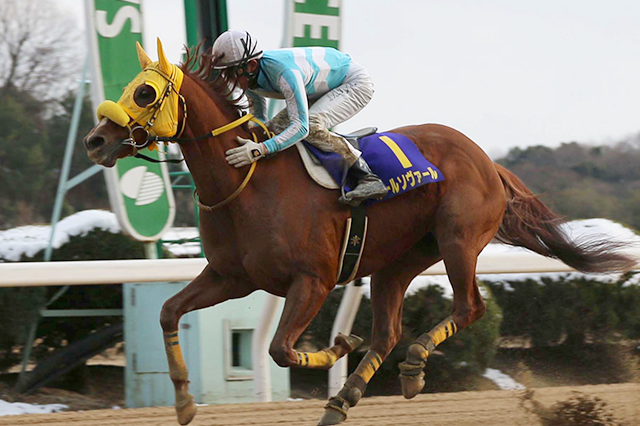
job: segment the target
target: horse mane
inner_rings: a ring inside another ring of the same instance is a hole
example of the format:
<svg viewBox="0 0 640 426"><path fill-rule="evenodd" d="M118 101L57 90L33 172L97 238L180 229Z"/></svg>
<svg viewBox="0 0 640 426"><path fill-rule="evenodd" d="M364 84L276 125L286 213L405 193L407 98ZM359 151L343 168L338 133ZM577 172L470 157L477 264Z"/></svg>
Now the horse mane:
<svg viewBox="0 0 640 426"><path fill-rule="evenodd" d="M234 98L237 83L232 84L226 76L219 70L213 68L219 58L214 57L207 49L202 49L202 42L195 47L185 47L186 60L180 65L182 72L189 77L202 87L209 96L223 111L231 116L235 116L239 117L243 115L243 110L250 106L243 100L244 90Z"/></svg>

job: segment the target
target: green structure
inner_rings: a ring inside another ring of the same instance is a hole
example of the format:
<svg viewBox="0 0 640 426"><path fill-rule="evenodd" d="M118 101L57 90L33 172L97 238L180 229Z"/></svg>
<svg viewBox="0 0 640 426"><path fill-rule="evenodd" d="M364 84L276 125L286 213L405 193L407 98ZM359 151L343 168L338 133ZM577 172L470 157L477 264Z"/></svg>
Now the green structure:
<svg viewBox="0 0 640 426"><path fill-rule="evenodd" d="M282 47L299 47L320 46L338 48L341 34L341 0L286 0L286 6L284 34ZM273 117L280 109L284 108L284 101L269 98L268 116Z"/></svg>
<svg viewBox="0 0 640 426"><path fill-rule="evenodd" d="M287 0L291 3L288 6L290 15L287 24L287 34L285 37L285 47L297 47L320 46L339 48L339 44L341 27L341 1L319 0L303 0L305 1Z"/></svg>
<svg viewBox="0 0 640 426"><path fill-rule="evenodd" d="M187 41L189 47L197 46L203 40L203 48L210 48L217 37L220 34L228 29L226 0L184 0Z"/></svg>
<svg viewBox="0 0 640 426"><path fill-rule="evenodd" d="M89 32L92 69L92 100L95 109L104 99L118 101L124 87L140 72L135 44L142 41L142 21L141 2L124 2L117 0L86 0L87 16L87 28ZM152 163L131 157L119 160L113 168L105 170L105 177L112 208L123 230L132 237L141 241L156 241L172 225L175 214L175 205L167 168L165 164ZM162 159L163 155L156 151L150 151L145 154L155 159Z"/></svg>

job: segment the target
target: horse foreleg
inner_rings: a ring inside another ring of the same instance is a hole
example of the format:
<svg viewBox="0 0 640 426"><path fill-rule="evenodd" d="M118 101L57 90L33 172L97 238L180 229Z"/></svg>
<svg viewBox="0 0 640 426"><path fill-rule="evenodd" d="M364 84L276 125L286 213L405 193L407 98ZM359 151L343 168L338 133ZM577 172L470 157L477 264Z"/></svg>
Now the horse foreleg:
<svg viewBox="0 0 640 426"><path fill-rule="evenodd" d="M428 332L417 338L408 349L405 361L399 365L403 396L409 399L420 393L425 384L423 370L429 357L438 345L478 319L484 314L486 308L479 291L475 277L477 254L464 243L457 244L453 242L440 245L448 275L454 291L453 313Z"/></svg>
<svg viewBox="0 0 640 426"><path fill-rule="evenodd" d="M188 372L178 340L178 332L163 333L165 348L168 360L170 377L174 385L175 391L175 407L179 424L186 425L192 420L196 413L196 405L193 397L188 391Z"/></svg>
<svg viewBox="0 0 640 426"><path fill-rule="evenodd" d="M297 367L321 369L327 369L334 365L337 360L355 349L363 341L359 337L339 335L335 338L334 346L315 352L298 352L293 349L294 344L317 313L328 295L330 288L318 278L309 276L300 276L295 278L287 293L285 305L277 330L270 346L270 354L276 363L283 367Z"/></svg>
<svg viewBox="0 0 640 426"><path fill-rule="evenodd" d="M246 283L228 279L219 275L207 266L203 272L182 290L165 302L162 309L160 318L169 368L169 374L175 388L175 405L178 421L181 425L186 425L192 420L196 413L196 405L193 397L188 391L188 371L183 357L178 338L178 327L179 319L186 313L215 305L230 299L244 297L256 289Z"/></svg>
<svg viewBox="0 0 640 426"><path fill-rule="evenodd" d="M371 298L373 313L373 324L372 343L370 349L347 380L340 392L329 400L324 413L317 425L321 426L338 424L346 420L348 409L356 405L363 395L369 382L383 362L398 342L402 333L402 306L406 289L415 276L435 263L440 260L437 247L429 236L423 240L394 262L371 276Z"/></svg>

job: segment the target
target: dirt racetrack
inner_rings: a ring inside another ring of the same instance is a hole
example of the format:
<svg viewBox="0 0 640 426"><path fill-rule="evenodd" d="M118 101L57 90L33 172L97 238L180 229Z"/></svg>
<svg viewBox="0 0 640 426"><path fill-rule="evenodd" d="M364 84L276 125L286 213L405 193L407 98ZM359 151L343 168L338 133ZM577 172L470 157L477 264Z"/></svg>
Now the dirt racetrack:
<svg viewBox="0 0 640 426"><path fill-rule="evenodd" d="M412 400L406 400L401 397L375 397L363 399L357 407L352 408L345 426L422 425L437 426L494 425L529 426L541 424L535 415L528 413L521 406L522 391L481 391L420 395ZM223 426L246 425L273 426L292 425L315 425L322 413L324 402L319 400L292 402L201 406L195 419L191 424L195 426ZM177 424L172 406L139 409L103 410L36 415L7 416L0 419L0 425L92 426L113 425L124 426L129 425L144 426L148 425L173 426ZM640 425L640 383L627 383L623 384L541 388L535 390L535 400L548 407L559 401L563 401L572 397L575 390L586 396L598 397L606 402L608 411L613 414L618 422L627 426Z"/></svg>

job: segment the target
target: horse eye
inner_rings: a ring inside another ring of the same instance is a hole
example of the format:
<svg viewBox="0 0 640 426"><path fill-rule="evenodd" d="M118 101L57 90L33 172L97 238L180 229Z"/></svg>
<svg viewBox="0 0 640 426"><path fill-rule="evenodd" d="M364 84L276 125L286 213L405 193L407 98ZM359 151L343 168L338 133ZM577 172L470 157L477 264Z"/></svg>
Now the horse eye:
<svg viewBox="0 0 640 426"><path fill-rule="evenodd" d="M146 84L142 84L144 85L139 86L134 93L134 101L139 107L144 108L153 102L156 98L156 93L154 88Z"/></svg>

